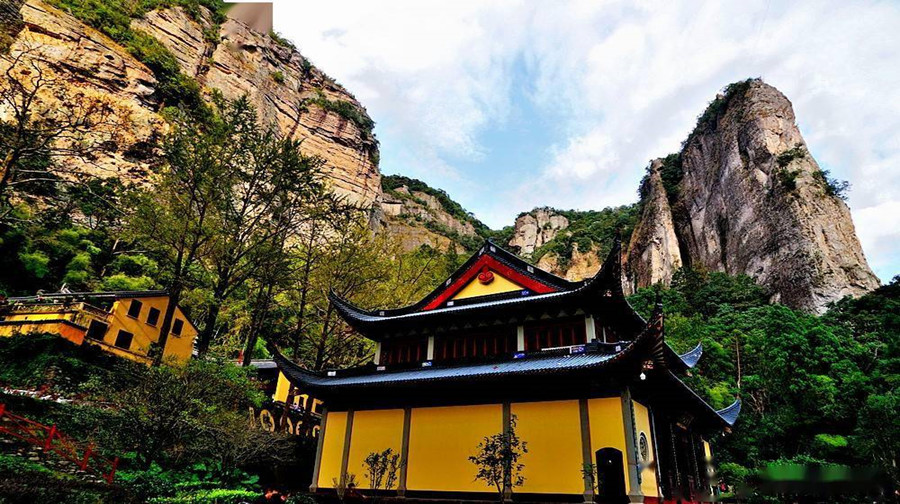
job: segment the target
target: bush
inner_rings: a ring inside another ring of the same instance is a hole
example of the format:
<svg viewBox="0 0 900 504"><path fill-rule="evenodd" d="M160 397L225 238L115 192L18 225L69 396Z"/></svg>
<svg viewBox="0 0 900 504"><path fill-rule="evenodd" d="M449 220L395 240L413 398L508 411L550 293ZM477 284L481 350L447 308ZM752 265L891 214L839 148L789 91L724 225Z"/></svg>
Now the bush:
<svg viewBox="0 0 900 504"><path fill-rule="evenodd" d="M273 30L269 31L269 37L277 44L281 46L289 49L296 52L296 46L289 40L285 38L279 33Z"/></svg>
<svg viewBox="0 0 900 504"><path fill-rule="evenodd" d="M813 173L814 178L819 182L822 187L825 194L832 197L836 197L845 201L849 198L850 183L845 180L841 180L830 177L830 170L820 170Z"/></svg>
<svg viewBox="0 0 900 504"><path fill-rule="evenodd" d="M243 490L225 489L213 489L183 494L173 497L167 497L151 498L147 502L151 504L242 504L256 501L260 496L260 492L255 492Z"/></svg>
<svg viewBox="0 0 900 504"><path fill-rule="evenodd" d="M19 457L0 454L0 503L49 503L62 502L74 504L97 504L128 503L135 502L121 488L100 483L91 483L83 482L71 475L54 471Z"/></svg>
<svg viewBox="0 0 900 504"><path fill-rule="evenodd" d="M115 357L91 345L78 346L54 334L26 334L0 339L0 382L16 387L30 387L34 388L48 385L60 392L83 392L85 384L94 379L107 382L117 373L113 371L138 365Z"/></svg>
<svg viewBox="0 0 900 504"><path fill-rule="evenodd" d="M797 179L800 173L798 170L788 170L784 168L781 168L775 171L775 177L778 183L788 192L792 192L796 190L797 186Z"/></svg>
<svg viewBox="0 0 900 504"><path fill-rule="evenodd" d="M796 146L779 154L776 159L778 166L784 168L795 160L805 158L806 154L806 150L801 144L797 144Z"/></svg>

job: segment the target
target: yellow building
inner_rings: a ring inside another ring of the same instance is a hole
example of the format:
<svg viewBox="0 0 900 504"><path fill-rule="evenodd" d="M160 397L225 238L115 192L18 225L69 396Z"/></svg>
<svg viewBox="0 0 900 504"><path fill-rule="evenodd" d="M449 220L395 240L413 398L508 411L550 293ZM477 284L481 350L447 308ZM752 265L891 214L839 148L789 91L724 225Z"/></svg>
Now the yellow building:
<svg viewBox="0 0 900 504"><path fill-rule="evenodd" d="M0 307L0 336L35 333L54 333L78 345L86 343L98 346L111 353L139 362L151 363L150 346L158 342L162 320L169 303L169 297L165 291L121 291L116 292L57 293L26 297L8 298ZM180 307L176 307L170 332L164 353L164 360L177 363L187 361L192 356L194 340L198 332L196 328Z"/></svg>
<svg viewBox="0 0 900 504"><path fill-rule="evenodd" d="M366 311L332 295L334 307L356 331L376 342L377 349L373 364L354 369L308 372L275 351L281 372L300 392L324 400L312 491L331 492L344 475L355 474L364 492L368 488L363 461L368 454L390 448L401 455L400 475L394 493L403 496L448 500L491 499L496 490L475 479L476 467L469 460L485 437L507 431L515 418L515 431L529 449L522 458L524 485L505 490L521 502L700 502L710 500L707 465L708 437L733 425L741 403L716 412L676 377L697 363L701 347L679 356L664 341L661 307L646 321L631 308L622 292L618 241L597 276L581 282L570 282L534 267L489 241L436 290L417 303L402 309ZM584 467L592 468L595 476L585 476Z"/></svg>

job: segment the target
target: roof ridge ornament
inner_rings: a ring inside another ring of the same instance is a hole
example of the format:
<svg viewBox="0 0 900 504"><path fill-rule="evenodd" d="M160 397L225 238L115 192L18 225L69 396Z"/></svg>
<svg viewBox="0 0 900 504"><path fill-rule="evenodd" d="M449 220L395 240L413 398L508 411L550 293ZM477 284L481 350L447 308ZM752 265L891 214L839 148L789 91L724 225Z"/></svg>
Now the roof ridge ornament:
<svg viewBox="0 0 900 504"><path fill-rule="evenodd" d="M494 275L487 265L483 265L481 272L477 276L478 281L483 285L487 285L493 282L494 278Z"/></svg>

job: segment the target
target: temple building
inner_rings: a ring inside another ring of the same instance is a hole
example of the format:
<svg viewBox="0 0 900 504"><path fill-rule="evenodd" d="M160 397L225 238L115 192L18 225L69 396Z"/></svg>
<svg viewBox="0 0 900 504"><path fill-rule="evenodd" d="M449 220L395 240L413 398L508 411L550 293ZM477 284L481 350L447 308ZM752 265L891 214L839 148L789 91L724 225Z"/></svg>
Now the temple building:
<svg viewBox="0 0 900 504"><path fill-rule="evenodd" d="M617 240L601 270L592 278L573 283L537 268L489 241L437 289L418 302L405 308L366 311L333 294L334 307L353 329L376 343L374 362L358 368L313 372L303 369L276 351L275 360L285 377L302 393L324 401L311 491L333 492L342 475L354 474L363 492L368 488L363 462L368 454L391 448L402 457L395 494L411 498L466 499L496 499L496 490L475 479L476 467L468 460L484 437L505 431L513 417L517 434L529 449L522 458L524 485L513 489L516 502L701 502L710 500L710 437L729 430L740 410L740 401L717 412L679 379L701 357L701 346L679 356L664 340L662 308L658 307L647 321L628 304L621 286L620 245ZM585 476L584 467L596 467L596 478Z"/></svg>
<svg viewBox="0 0 900 504"><path fill-rule="evenodd" d="M153 362L150 353L151 345L158 341L161 323L170 300L168 292L160 290L144 291L76 292L42 293L34 296L13 297L0 300L0 337L22 334L53 333L77 345L89 344L100 347L105 351L127 359L147 364ZM164 360L174 363L186 363L192 357L194 340L199 332L181 308L176 306L168 340L163 355Z"/></svg>

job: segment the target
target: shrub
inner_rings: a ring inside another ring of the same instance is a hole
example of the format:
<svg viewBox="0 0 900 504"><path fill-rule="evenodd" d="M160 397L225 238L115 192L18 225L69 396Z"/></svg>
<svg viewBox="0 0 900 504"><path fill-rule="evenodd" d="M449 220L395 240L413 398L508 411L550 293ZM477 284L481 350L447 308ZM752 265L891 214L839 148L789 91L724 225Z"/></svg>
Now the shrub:
<svg viewBox="0 0 900 504"><path fill-rule="evenodd" d="M289 40L285 38L278 32L271 30L269 33L269 37L278 45L287 48L291 50L296 51L296 46Z"/></svg>
<svg viewBox="0 0 900 504"><path fill-rule="evenodd" d="M254 502L260 497L260 493L251 491L231 489L215 489L211 490L205 490L189 493L179 495L175 497L167 497L151 498L147 502L151 504L243 504L249 502Z"/></svg>
<svg viewBox="0 0 900 504"><path fill-rule="evenodd" d="M820 170L813 173L814 178L819 182L822 187L825 194L832 197L836 197L845 201L849 198L850 183L845 180L841 180L830 177L830 170Z"/></svg>
<svg viewBox="0 0 900 504"><path fill-rule="evenodd" d="M791 192L795 191L797 187L796 181L800 173L798 170L790 170L783 168L775 170L775 176L777 181L786 191Z"/></svg>
<svg viewBox="0 0 900 504"><path fill-rule="evenodd" d="M794 147L783 152L777 156L776 160L779 167L784 168L797 159L805 158L806 154L806 149L800 144L798 144Z"/></svg>
<svg viewBox="0 0 900 504"><path fill-rule="evenodd" d="M332 112L349 121L353 122L361 132L365 140L371 138L375 123L369 116L356 105L346 100L329 100L320 89L315 98L310 99L309 103L314 104L327 111Z"/></svg>
<svg viewBox="0 0 900 504"><path fill-rule="evenodd" d="M285 77L282 71L276 71L271 73L271 76L274 81L279 84L284 84L285 82Z"/></svg>

